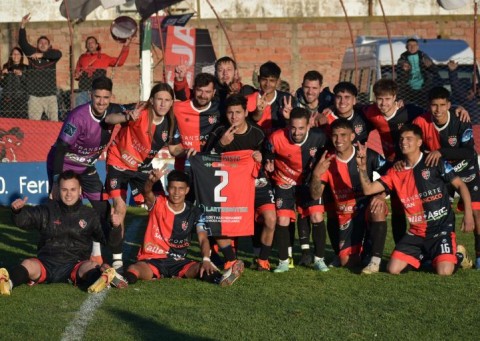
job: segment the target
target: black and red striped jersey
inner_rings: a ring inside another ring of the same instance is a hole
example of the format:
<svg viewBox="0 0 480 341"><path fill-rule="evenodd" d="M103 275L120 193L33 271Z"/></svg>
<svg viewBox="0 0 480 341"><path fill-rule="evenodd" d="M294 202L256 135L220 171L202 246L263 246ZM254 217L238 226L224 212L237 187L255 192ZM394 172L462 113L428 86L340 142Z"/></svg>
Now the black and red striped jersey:
<svg viewBox="0 0 480 341"><path fill-rule="evenodd" d="M363 112L358 110L354 110L352 114L346 119L351 122L354 129L355 137L353 143L359 142L363 144L367 141L370 131L375 129L369 121L365 119ZM327 124L325 127L325 131L330 138L331 132L330 126L333 122L339 118L334 112L331 112L326 115L327 120Z"/></svg>
<svg viewBox="0 0 480 341"><path fill-rule="evenodd" d="M412 104L408 104L400 108L391 116L387 118L383 115L375 104L364 107L364 113L365 117L379 133L385 158L391 162L401 157L402 154L399 145L400 130L405 123L409 123L424 112L423 109Z"/></svg>
<svg viewBox="0 0 480 341"><path fill-rule="evenodd" d="M220 154L198 154L189 158L192 170L197 204L205 215L205 220L213 236L223 236L232 237L253 235L254 227L254 205L255 181L258 171L258 166L252 157L253 150L241 150L243 151L228 152Z"/></svg>
<svg viewBox="0 0 480 341"><path fill-rule="evenodd" d="M360 180L360 175L356 160L357 150L352 146L352 154L347 160L343 160L337 157L332 160L329 168L320 178L323 183L329 184L333 194L336 206L337 215L350 215L364 208L368 203L369 197L364 195ZM382 174L385 174L387 164L384 158L376 152L367 148L367 172L371 181L373 178L373 172L376 171Z"/></svg>
<svg viewBox="0 0 480 341"><path fill-rule="evenodd" d="M174 111L177 122L179 132L182 140L182 144L184 148L194 148L197 152L201 151L207 140L210 133L220 120L219 104L215 101L210 102L207 108L199 110L192 104L194 103L190 100L179 102L174 102Z"/></svg>
<svg viewBox="0 0 480 341"><path fill-rule="evenodd" d="M468 122L461 122L459 118L454 114L450 112L448 114L448 120L446 124L442 126L437 126L433 121L431 113L426 113L416 118L413 122L421 128L423 133L423 145L427 150L432 151L439 150L443 158L451 164L455 171L465 182L469 182L479 174L479 170L476 151L475 150L472 125Z"/></svg>
<svg viewBox="0 0 480 341"><path fill-rule="evenodd" d="M292 140L289 127L284 129L275 131L270 137L267 144L267 152L265 156L267 160L274 160L274 171L271 177L277 185L300 185L308 182L313 168L323 152L325 144L327 140L325 133L320 128L311 128L302 143L296 143Z"/></svg>
<svg viewBox="0 0 480 341"><path fill-rule="evenodd" d="M175 212L169 207L167 198L163 195L157 197L154 205L150 212L147 227L145 232L143 244L139 250L137 257L139 261L147 259L158 259L171 258L178 259L185 258L190 244L192 231L206 231L206 226L203 215L199 209L188 202L186 202L183 210L179 212Z"/></svg>
<svg viewBox="0 0 480 341"><path fill-rule="evenodd" d="M283 128L287 125L287 119L283 115L282 111L284 106L284 98L292 97L292 106L295 107L295 99L288 93L276 90L274 97L270 103L268 103L264 110L261 118L256 122L262 129L268 138L274 131ZM259 92L255 92L246 96L247 100L247 110L251 113L255 111L257 106L257 101Z"/></svg>
<svg viewBox="0 0 480 341"><path fill-rule="evenodd" d="M423 237L430 237L442 232L449 232L454 231L455 225L455 218L454 213L451 208L447 186L457 175L449 163L441 159L437 166L428 167L425 163L425 154L421 153L419 159L413 167L406 168L401 171L390 168L385 175L378 180L385 189L395 190L400 199L406 213L407 218L410 224L409 233Z"/></svg>
<svg viewBox="0 0 480 341"><path fill-rule="evenodd" d="M112 144L109 146L107 154L107 164L121 168L136 171L140 168L148 168L154 158L163 147L168 145L169 135L171 127L168 117L165 116L162 122L157 125L150 122L149 117L149 109L144 109L137 120L123 123ZM173 137L172 144L179 144L181 140L177 137ZM172 130L176 130L175 126Z"/></svg>

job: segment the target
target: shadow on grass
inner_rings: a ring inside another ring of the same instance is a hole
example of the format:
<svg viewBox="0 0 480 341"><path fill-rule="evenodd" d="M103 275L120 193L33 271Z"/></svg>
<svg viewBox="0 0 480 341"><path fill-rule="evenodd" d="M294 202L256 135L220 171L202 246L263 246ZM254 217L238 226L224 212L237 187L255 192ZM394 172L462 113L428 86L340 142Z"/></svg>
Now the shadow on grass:
<svg viewBox="0 0 480 341"><path fill-rule="evenodd" d="M34 231L24 231L14 226L11 216L11 212L9 208L2 207L0 210L0 243L5 244L6 247L0 247L0 267L10 266L19 263L27 257L35 255L37 250L38 232Z"/></svg>
<svg viewBox="0 0 480 341"><path fill-rule="evenodd" d="M130 327L135 331L135 338L139 340L157 340L164 339L168 340L197 341L209 341L214 339L211 339L187 334L174 330L156 321L133 313L126 310L114 309L109 309L109 312L115 315L116 318L121 319Z"/></svg>

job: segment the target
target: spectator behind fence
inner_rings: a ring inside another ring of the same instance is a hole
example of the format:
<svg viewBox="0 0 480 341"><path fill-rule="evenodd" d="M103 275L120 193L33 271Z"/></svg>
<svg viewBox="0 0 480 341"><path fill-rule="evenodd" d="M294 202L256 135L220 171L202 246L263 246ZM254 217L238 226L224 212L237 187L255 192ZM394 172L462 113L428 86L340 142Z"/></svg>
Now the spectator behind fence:
<svg viewBox="0 0 480 341"><path fill-rule="evenodd" d="M129 45L131 41L131 38L127 39L118 57L112 57L101 52L101 46L96 38L92 36L86 38L85 44L86 52L81 55L78 60L75 71L75 78L78 82L78 86L79 92L76 98L76 106L86 103L90 100L88 92L91 88L93 79L106 75L108 67L113 67L122 66L125 62L129 53Z"/></svg>
<svg viewBox="0 0 480 341"><path fill-rule="evenodd" d="M19 33L19 45L29 60L29 66L26 71L26 89L29 96L28 101L28 118L34 120L41 120L43 112L47 115L48 120L54 121L58 121L58 110L56 76L56 64L62 56L61 51L52 48L49 39L45 36L40 36L37 40L37 47L28 44L25 26L31 18L29 13L22 18Z"/></svg>
<svg viewBox="0 0 480 341"><path fill-rule="evenodd" d="M436 66L431 58L425 53L419 49L418 41L413 38L407 39L406 48L408 50L401 54L400 58L398 59L397 66L398 77L397 81L400 88L400 94L407 103L413 103L426 108L426 94L432 87L438 75Z"/></svg>
<svg viewBox="0 0 480 341"><path fill-rule="evenodd" d="M24 62L24 52L18 47L14 47L11 51L8 61L3 66L0 81L0 86L3 88L2 93L0 117L17 118L27 118L27 96L25 88L25 71L27 66Z"/></svg>
<svg viewBox="0 0 480 341"><path fill-rule="evenodd" d="M480 124L480 84L477 85L475 94L474 88L469 79L459 79L458 74L458 63L452 60L447 63L449 71L449 80L452 92L452 103L455 105L460 105L464 107L470 115L472 124Z"/></svg>

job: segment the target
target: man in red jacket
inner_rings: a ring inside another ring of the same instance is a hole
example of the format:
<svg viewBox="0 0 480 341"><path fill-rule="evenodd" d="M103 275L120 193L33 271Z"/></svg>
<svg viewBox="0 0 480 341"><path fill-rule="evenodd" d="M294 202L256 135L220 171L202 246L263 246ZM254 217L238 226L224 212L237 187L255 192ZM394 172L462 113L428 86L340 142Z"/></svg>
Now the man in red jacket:
<svg viewBox="0 0 480 341"><path fill-rule="evenodd" d="M76 102L76 106L89 102L89 98L88 91L90 90L93 79L97 78L101 76L106 76L106 71L108 67L119 67L123 65L128 57L131 38L127 39L118 57L113 57L101 52L101 47L96 38L92 36L86 38L85 44L86 52L79 57L75 70L75 79L79 82L78 85L80 93L77 95Z"/></svg>

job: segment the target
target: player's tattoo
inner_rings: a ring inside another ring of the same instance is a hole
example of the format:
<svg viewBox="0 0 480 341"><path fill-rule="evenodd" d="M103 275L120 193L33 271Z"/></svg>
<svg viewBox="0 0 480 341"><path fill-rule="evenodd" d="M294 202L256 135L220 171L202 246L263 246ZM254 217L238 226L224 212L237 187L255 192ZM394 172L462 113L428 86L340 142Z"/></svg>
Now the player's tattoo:
<svg viewBox="0 0 480 341"><path fill-rule="evenodd" d="M361 177L367 185L371 183L370 179L368 175L367 170L359 170L360 172Z"/></svg>
<svg viewBox="0 0 480 341"><path fill-rule="evenodd" d="M313 177L311 182L310 187L311 196L315 198L317 198L321 197L322 193L322 184L320 180L315 177Z"/></svg>

